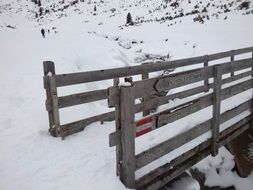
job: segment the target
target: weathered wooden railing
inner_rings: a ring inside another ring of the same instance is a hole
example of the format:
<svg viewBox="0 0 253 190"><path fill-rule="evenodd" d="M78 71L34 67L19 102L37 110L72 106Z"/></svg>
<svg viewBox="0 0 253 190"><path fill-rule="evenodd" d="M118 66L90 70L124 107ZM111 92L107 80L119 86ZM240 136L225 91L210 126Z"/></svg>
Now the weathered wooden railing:
<svg viewBox="0 0 253 190"><path fill-rule="evenodd" d="M253 63L253 52L251 48L252 53L252 57L235 61L233 55L230 62L229 62L174 74L133 82L128 78L126 84L110 87L108 90L108 100L109 107L116 107L116 132L110 134L110 146L116 146L117 172L121 180L127 188L146 189L158 189L207 156L211 154L213 156L217 155L219 147L223 146L236 137L250 128L253 115L252 106L253 99L246 101L235 107L222 113L220 109L222 101L249 90L253 87L252 71ZM139 136L178 120L197 112L212 105L213 112L212 118L191 128L186 131L136 155L135 154L135 139ZM134 174L138 170L202 135L208 132L211 131L211 138L191 149L164 165L137 179ZM156 106L168 103L168 99L187 97L204 91L208 83L208 89L214 89L194 99L178 106L159 112L151 114L141 119L136 121L134 114L140 110L147 110ZM135 105L135 99L189 85L194 83L198 86L178 93L162 97L157 97L144 104ZM252 113L223 130L220 127L221 124L248 110ZM201 86L196 82L204 81L208 81ZM224 76L230 72L231 76L226 78ZM228 83L232 83L227 87L221 86ZM209 79L213 79L213 83L209 84Z"/></svg>
<svg viewBox="0 0 253 190"><path fill-rule="evenodd" d="M48 61L43 62L44 68L44 85L47 97L46 104L47 112L48 110L50 131L51 135L64 137L71 134L81 131L88 125L95 122L113 121L115 118L115 112L113 111L106 113L93 116L85 119L62 125L60 119L59 109L76 105L83 104L106 99L108 98L108 93L107 89L98 90L58 97L57 88L72 85L98 81L111 79L114 80L114 85L117 85L120 78L130 76L141 75L143 80L149 78L149 73L170 69L171 69L203 63L203 66L207 67L209 62L215 60L230 57L232 61L236 55L252 52L253 47L241 49L209 55L192 58L173 61L151 63L147 63L137 66L127 67L112 69L94 71L65 74L56 74L54 62ZM135 112L141 112L145 115L149 114L149 110L164 103L168 102L168 100L176 98L182 98L202 92L207 91L209 88L208 79L204 79L204 86L189 90L185 92L163 97L162 99L152 98L146 94L141 97L143 102L135 106ZM230 73L233 77L233 72Z"/></svg>

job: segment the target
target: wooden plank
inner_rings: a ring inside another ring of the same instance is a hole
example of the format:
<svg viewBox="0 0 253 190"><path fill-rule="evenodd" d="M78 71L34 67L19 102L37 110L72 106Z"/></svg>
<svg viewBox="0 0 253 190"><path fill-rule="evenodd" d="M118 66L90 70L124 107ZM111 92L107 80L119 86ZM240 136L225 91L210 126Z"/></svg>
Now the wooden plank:
<svg viewBox="0 0 253 190"><path fill-rule="evenodd" d="M112 69L103 70L95 71L82 72L78 73L73 73L57 75L56 74L57 87L84 83L97 81L106 80L110 79L115 78L130 76L141 74L144 72L154 72L163 70L176 68L178 67L187 66L203 62L203 57L197 57L195 58L187 59L165 62L147 63L144 65L135 66L129 67L124 67Z"/></svg>
<svg viewBox="0 0 253 190"><path fill-rule="evenodd" d="M160 157L161 157L175 149L190 141L211 129L212 123L212 119L210 119L196 126L189 130L178 135L159 144L155 146L148 150L144 151L136 156L136 169L139 169L144 166L152 162ZM222 123L232 118L246 110L250 108L250 101L248 101L236 107L221 114L220 120L221 119L220 123Z"/></svg>
<svg viewBox="0 0 253 190"><path fill-rule="evenodd" d="M233 50L231 50L231 54L232 54L230 58L230 60L232 63L235 59L234 58ZM235 76L234 75L234 71L231 72L231 77Z"/></svg>
<svg viewBox="0 0 253 190"><path fill-rule="evenodd" d="M121 98L120 105L120 113L121 137L122 143L121 141L122 149L122 158L121 167L120 178L124 185L128 188L135 188L135 127L134 122L135 118L134 107L135 102L134 95L134 89L131 85L130 87L123 86L119 89L121 90L120 100Z"/></svg>
<svg viewBox="0 0 253 190"><path fill-rule="evenodd" d="M157 80L154 87L156 91L160 92L182 86L197 82L202 80L206 78L204 77L207 76L208 77L211 73L210 74L210 70L208 67L205 69L197 69L192 71L186 72L181 73L173 76L166 76L163 78Z"/></svg>
<svg viewBox="0 0 253 190"><path fill-rule="evenodd" d="M153 118L157 118L157 125L156 127L158 128L165 125L165 124L170 123L177 120L178 119L194 113L202 109L211 105L212 105L212 94L209 94L194 100L195 101L190 101L175 107L169 109L159 113L155 114L152 115ZM226 88L221 90L221 100L224 100L249 89L252 88L252 79L245 81ZM110 141L110 146L114 146L118 143L118 139L114 139L119 135L113 133L111 134ZM181 109L179 108L182 107Z"/></svg>
<svg viewBox="0 0 253 190"><path fill-rule="evenodd" d="M157 97L153 98L149 101L144 104L137 104L136 107L136 113L140 112L143 110L148 109L152 109L161 105L168 103L169 100L172 100L176 98L179 99L183 99L183 98L197 94L198 94L205 91L205 86L200 86L194 88L166 96L161 97ZM116 98L118 95L118 89L114 87L110 87L108 91L109 91L108 95L109 107L114 107L114 106L117 102ZM253 73L252 71L249 71L238 74L232 77L228 77L228 78L222 80L222 84L224 84L232 82L251 75ZM211 83L210 85L209 83L209 88L213 88L213 83Z"/></svg>
<svg viewBox="0 0 253 190"><path fill-rule="evenodd" d="M251 99L252 103L251 108L251 119L252 117L251 124L251 129L253 132L253 92L252 94L252 98ZM252 53L252 65L251 69L252 73L251 77L253 77L253 50Z"/></svg>
<svg viewBox="0 0 253 190"><path fill-rule="evenodd" d="M180 67L187 66L204 62L205 56L199 56L199 57L177 60L173 61L159 62L153 63L153 62L142 65L129 67L125 67L113 69L102 70L96 71L92 71L66 74L56 75L56 82L58 87L60 86L64 86L89 82L104 80L116 78L129 76L141 74L144 72L142 71L149 72L147 73L152 72L176 68ZM209 55L208 58L209 61L220 59L231 56L231 51L226 51L228 52L225 52L214 54ZM250 48L245 48L233 51L234 55L246 53L252 51L253 47L248 47Z"/></svg>
<svg viewBox="0 0 253 190"><path fill-rule="evenodd" d="M112 121L115 119L115 113L114 111L106 113L102 114L101 114L91 117L77 121L71 123L65 124L61 126L62 132L62 136L65 137L72 134L82 131L86 128L89 124L97 122Z"/></svg>
<svg viewBox="0 0 253 190"><path fill-rule="evenodd" d="M153 115L158 117L157 128L159 128L167 124L175 121L182 118L194 113L211 105L212 104L211 97L212 99L211 95L207 95L205 96L197 99L197 100L186 102L184 107L183 105L181 109L179 106L176 109L174 108L172 108Z"/></svg>
<svg viewBox="0 0 253 190"><path fill-rule="evenodd" d="M194 113L211 105L212 105L212 94L210 94L201 97L197 99L189 101L176 107L165 110L159 113L153 114L154 117L158 117L158 121L157 128L161 127L167 124L175 121L189 115ZM221 100L223 100L233 96L249 89L252 87L252 79L245 81L231 86L221 90ZM182 107L181 109L179 108Z"/></svg>
<svg viewBox="0 0 253 190"><path fill-rule="evenodd" d="M253 50L252 52L252 63L253 61ZM253 66L252 65L251 69L253 73ZM251 75L253 78L253 74ZM253 65L253 63L251 64Z"/></svg>
<svg viewBox="0 0 253 190"><path fill-rule="evenodd" d="M213 97L213 110L212 129L212 138L211 143L212 141L211 149L211 153L214 158L218 153L219 128L220 126L220 117L221 99L221 94L222 76L222 71L220 65L216 65L214 68L214 78Z"/></svg>
<svg viewBox="0 0 253 190"><path fill-rule="evenodd" d="M208 140L202 143L190 150L184 153L170 162L158 168L143 176L136 181L136 185L137 189L147 189L152 187L156 190L158 188L156 181L164 181L163 176L169 176L171 179L168 178L164 184L165 184L174 178L176 173L179 174L190 167L186 168L178 169L181 167L179 167L182 163L186 163L191 160L195 160L195 158L199 156L204 150L210 154L210 150L209 146L211 145L211 139L208 139ZM226 144L234 138L245 131L249 128L249 125L250 117L246 117L220 133L219 137L220 141L219 147L223 146ZM170 172L169 175L166 175L167 172ZM160 184L159 187L163 186L164 185ZM194 163L191 164L194 165ZM174 175L171 174L174 173Z"/></svg>
<svg viewBox="0 0 253 190"><path fill-rule="evenodd" d="M231 82L244 78L253 74L253 72L252 71L249 71L245 72L235 75L231 77L229 77L225 79L222 80L222 84L230 83Z"/></svg>
<svg viewBox="0 0 253 190"><path fill-rule="evenodd" d="M150 81L152 87L153 86L155 85L155 90L159 91L164 91L183 86L204 80L204 79L213 77L213 73L212 72L215 65L214 66L210 66L203 69L199 69L180 73L173 76L173 75L166 77L158 79L156 82ZM230 73L231 71L235 71L245 69L251 66L250 59L245 59L243 60L236 61L229 63L224 63L219 66L221 66L222 74ZM145 86L144 80L143 82L142 86ZM137 89L139 86L135 85ZM142 82L141 80L140 83Z"/></svg>
<svg viewBox="0 0 253 190"><path fill-rule="evenodd" d="M46 76L47 78L49 74L55 75L55 66L53 62L49 61L45 61L43 62L44 78L45 79ZM48 106L48 102L46 100L46 108L48 112L49 124L49 131L52 136L54 134L51 132L54 124L53 114L52 110L49 110L47 104ZM47 99L52 99L51 94L50 85L48 80L44 80L44 86L44 87L46 91L46 95ZM51 105L50 103L49 105Z"/></svg>
<svg viewBox="0 0 253 190"><path fill-rule="evenodd" d="M204 81L204 86L206 87L205 92L208 92L209 90L209 78L207 75L206 78ZM207 54L206 59L204 63L204 68L208 67L208 56Z"/></svg>
<svg viewBox="0 0 253 190"><path fill-rule="evenodd" d="M186 160L190 158L200 151L207 148L211 145L211 139L208 139L208 140L202 143L190 150L184 153L178 157L174 159L170 162L165 164L166 165L161 166L147 174L138 179L137 178L136 185L138 187L143 186L143 184L147 184L148 182L152 180L158 176L162 175L164 172L168 171L175 166ZM237 130L243 126L245 126L242 128L247 128L246 125L249 125L250 119L249 115L248 117L245 118L234 124L230 127L220 133L220 142L219 146L221 147L225 145L228 142L223 140L221 139L224 139L232 133Z"/></svg>
<svg viewBox="0 0 253 190"><path fill-rule="evenodd" d="M50 89L52 100L52 108L54 124L53 131L52 133L56 133L54 134L57 138L59 136L63 136L61 135L60 120L59 110L58 106L57 91L55 80L56 79L51 76L49 78Z"/></svg>
<svg viewBox="0 0 253 190"><path fill-rule="evenodd" d="M89 103L90 102L102 100L107 98L108 97L107 93L108 95L107 89L102 89L104 90L99 90L82 93L74 94L71 95L58 97L58 100L59 108L61 108L78 105L79 104ZM247 72L239 74L235 76L227 78L222 81L223 84L237 80L244 77L248 76L252 74L252 71L247 71ZM183 91L182 93L178 93L174 95L166 96L165 95L166 103L169 100L176 98L176 97L181 99L183 94L184 96L182 97L186 97L189 96L184 94L188 92ZM47 102L47 110L51 110L52 109L51 106L50 99L48 99ZM196 93L202 92L204 90L201 90L199 91L200 88L203 89L203 87L197 87L198 89ZM145 107L143 106L142 110L147 109L151 109L155 107L157 106L152 106L148 108L143 108ZM153 100L150 100L145 103L141 105L151 104L149 103ZM192 94L191 91L193 89L189 89L191 90L187 90L191 93L189 94L192 95L196 94ZM161 104L159 103L159 105L163 105ZM156 98L159 99L160 97ZM144 106L146 107L148 107L149 106Z"/></svg>
<svg viewBox="0 0 253 190"><path fill-rule="evenodd" d="M186 170L208 156L210 153L208 149L204 149L204 150L199 152L189 159L177 165L173 170L169 170L166 172L161 175L163 176L158 176L157 178L141 187L136 188L139 190L151 190L158 189L164 186L170 181L177 177L181 174Z"/></svg>
<svg viewBox="0 0 253 190"><path fill-rule="evenodd" d="M150 96L144 96L142 99L143 104L147 104L145 103L149 102L150 98ZM148 79L149 77L149 73L143 73L142 76L142 80ZM150 114L150 112L147 108L146 111L144 108L143 113L143 117L144 117Z"/></svg>
<svg viewBox="0 0 253 190"><path fill-rule="evenodd" d="M77 105L92 102L102 100L107 98L107 89L102 89L104 90L99 90L82 93L75 94L64 96L58 97L59 107L60 108L68 107Z"/></svg>
<svg viewBox="0 0 253 190"><path fill-rule="evenodd" d="M219 59L224 59L222 58L230 57L232 55L237 55L251 52L253 47L247 47L249 48L245 48L234 50L233 51L233 52L230 51L218 53L209 55L208 60L211 61Z"/></svg>
<svg viewBox="0 0 253 190"><path fill-rule="evenodd" d="M159 176L160 176L164 173L172 169L173 167L190 158L200 151L201 151L206 148L207 148L210 143L210 140L207 140L207 141L182 154L178 157L163 165L153 170L152 171L136 180L136 186L138 190L138 187L142 187L146 184L147 184Z"/></svg>
<svg viewBox="0 0 253 190"><path fill-rule="evenodd" d="M118 135L118 137L116 137L118 140L118 142L116 146L116 172L117 176L120 176L121 168L122 153L122 149L121 134L121 129L120 120L121 122L120 113L120 104L119 106L120 100L115 106L115 120L116 132ZM115 78L113 81L113 86L115 86L115 87L119 85L120 80L119 78ZM111 145L111 143L109 139L109 145ZM108 138L110 139L112 138Z"/></svg>
<svg viewBox="0 0 253 190"><path fill-rule="evenodd" d="M215 66L209 66L203 69L197 69L174 74L166 76L158 77L146 80L140 81L135 82L134 85L137 90L138 88L138 90L135 95L135 98L139 98L146 94L156 94L157 92L166 91L175 88L190 84L201 81L208 77L208 78L212 78L213 76L213 67ZM231 72L232 71L236 71L245 69L251 67L251 59L242 59L244 60L240 60L221 64L222 74L226 74Z"/></svg>
<svg viewBox="0 0 253 190"><path fill-rule="evenodd" d="M164 104L168 102L168 100L172 100L175 98L182 98L196 94L200 93L204 91L204 87L202 85L201 87L197 87L193 89L188 90L174 94L168 96L156 98L151 100L145 104L142 104L136 105L136 109L135 111L136 113L141 111L145 109L151 109L157 106ZM68 134L72 134L83 130L86 126L94 122L101 121L113 121L114 119L114 112L109 112L109 113L98 115L97 117L93 117L89 118L79 121L64 125L63 129L67 128L68 132L66 135ZM236 75L232 78L224 79L224 83L239 79L242 77L246 77L246 76L250 75L251 71L250 71L237 75ZM118 91L112 87L111 89L115 90L116 91L115 96L116 97ZM248 83L244 89L249 88L249 84ZM210 83L210 87L214 86ZM69 129L73 127L73 131ZM115 102L111 103L115 105Z"/></svg>
<svg viewBox="0 0 253 190"><path fill-rule="evenodd" d="M197 69L183 72L170 75L162 76L145 80L134 82L134 85L136 89L138 89L135 94L135 98L140 98L144 96L144 95L153 94L157 94L158 90L155 87L158 81L160 80L160 84L158 85L159 91L165 91L182 86L186 85L203 80L208 77L209 78L213 77L213 67L215 66L209 66L204 69ZM251 59L242 59L244 60L240 60L230 63L231 62L221 64L222 73L225 74L229 73L232 71L236 71L245 69L251 67ZM118 90L116 87L113 87L109 88L109 107L110 107L114 106L117 102ZM164 88L163 89L162 84L164 84ZM174 81L172 82L170 84L170 81Z"/></svg>

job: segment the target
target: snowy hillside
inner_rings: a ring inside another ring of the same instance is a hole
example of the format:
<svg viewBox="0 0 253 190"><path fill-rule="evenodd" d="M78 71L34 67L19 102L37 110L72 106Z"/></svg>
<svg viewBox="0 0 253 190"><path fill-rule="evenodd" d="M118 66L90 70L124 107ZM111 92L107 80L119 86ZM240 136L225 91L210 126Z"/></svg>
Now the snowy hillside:
<svg viewBox="0 0 253 190"><path fill-rule="evenodd" d="M41 11L38 5L30 0L0 0L0 138L0 189L7 190L25 189L30 190L53 190L57 189L66 190L92 190L96 189L111 190L125 189L115 174L115 148L109 148L108 141L108 135L115 130L114 122L92 124L82 132L71 136L63 140L51 137L48 132L48 119L44 103L45 99L42 76L43 75L42 62L46 60L55 61L57 73L66 73L117 67L121 66L136 65L148 60L171 60L202 55L246 47L253 46L253 1L248 1L250 6L242 6L243 0L177 0L178 4L172 4L176 1L164 0L54 0L41 0ZM202 171L206 173L208 185L235 186L237 190L251 190L253 185L253 175L244 179L239 177L235 172L231 171L234 166L233 156L223 147L216 158L209 157L197 166ZM106 100L61 110L61 122L65 123L108 111ZM110 86L112 81L106 81L95 84L91 83L83 85L73 86L66 89L59 89L59 94L64 95L74 92L83 92ZM137 152L156 144L158 139L166 138L166 128L163 135L159 136L157 132L139 141ZM185 185L179 184L173 189L199 189L198 184L192 180ZM130 11L134 23L126 24L126 18ZM230 100L224 110L240 101ZM244 100L251 98L252 92L248 91L243 96ZM194 121L187 120L186 126L194 125L200 120ZM43 27L47 31L44 39L40 32ZM204 117L206 113L200 113L196 118ZM217 173L216 168L221 168L222 173Z"/></svg>

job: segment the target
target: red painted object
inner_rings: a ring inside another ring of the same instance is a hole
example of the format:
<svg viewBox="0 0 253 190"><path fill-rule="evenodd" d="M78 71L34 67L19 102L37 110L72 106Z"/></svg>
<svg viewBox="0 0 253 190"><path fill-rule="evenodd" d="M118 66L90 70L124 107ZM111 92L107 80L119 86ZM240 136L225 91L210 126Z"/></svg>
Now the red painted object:
<svg viewBox="0 0 253 190"><path fill-rule="evenodd" d="M153 118L151 117L147 117L149 118L145 118L138 121L136 123L137 130L136 131L136 137L142 136L143 135L153 130ZM144 129L139 130L142 126L143 128Z"/></svg>
<svg viewBox="0 0 253 190"><path fill-rule="evenodd" d="M151 117L147 118L145 118L138 121L137 120L136 127L139 127L144 125L150 123L152 124L153 120L153 118Z"/></svg>
<svg viewBox="0 0 253 190"><path fill-rule="evenodd" d="M143 130L142 131L136 132L136 137L142 136L143 135L153 130L151 129L153 128L147 128Z"/></svg>

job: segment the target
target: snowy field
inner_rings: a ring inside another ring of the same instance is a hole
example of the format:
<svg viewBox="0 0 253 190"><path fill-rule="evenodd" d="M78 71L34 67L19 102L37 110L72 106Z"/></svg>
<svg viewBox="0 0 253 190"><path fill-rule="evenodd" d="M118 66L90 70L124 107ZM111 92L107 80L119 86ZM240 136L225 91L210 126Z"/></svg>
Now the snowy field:
<svg viewBox="0 0 253 190"><path fill-rule="evenodd" d="M115 175L115 148L109 148L108 135L115 130L115 122L96 123L89 126L82 132L68 137L63 141L59 138L52 138L48 132L48 120L45 105L45 92L43 88L43 61L50 60L56 62L56 73L68 73L133 65L137 65L146 60L172 60L202 55L253 46L253 4L252 0L249 9L237 9L243 1L223 0L205 0L199 1L195 0L187 1L179 1L179 8L173 9L167 1L149 0L108 0L100 1L84 0L63 9L73 1L68 0L42 1L43 13L42 17L34 18L39 7L30 1L14 0L0 0L0 190L71 190L120 190L126 189ZM206 185L235 186L237 190L252 190L253 184L253 173L247 178L241 178L232 170L234 166L233 156L225 148L221 148L218 157L208 157L194 167L205 173L207 178ZM146 136L138 139L136 143L137 153L149 148L169 137L165 131L173 131L169 134L177 134L211 117L211 109L208 108L177 123L173 123ZM61 123L66 123L109 111L106 101L99 101L94 103L61 110ZM110 86L110 81L75 86L59 90L59 95L64 95L76 92L83 92ZM223 101L222 108L223 112L251 98L252 93L250 89L239 96ZM136 173L137 178L154 167L172 159L186 150L184 146L179 153L175 151L153 164ZM184 181L177 184L171 189L186 190L198 190L199 186L193 181ZM135 26L126 26L126 16L129 11L132 16ZM197 9L200 13L171 19L182 12L185 14ZM189 144L193 146L209 137L211 134L206 134L197 141ZM192 21L199 15L203 17L204 23ZM40 31L43 27L46 31L46 38L42 38ZM229 13L225 11L224 4L231 4ZM172 129L171 125L184 127L176 131ZM201 12L210 3L206 12ZM43 14L48 8L49 14ZM94 12L94 4L97 10ZM250 114L246 112L241 115ZM194 7L198 4L199 8Z"/></svg>

